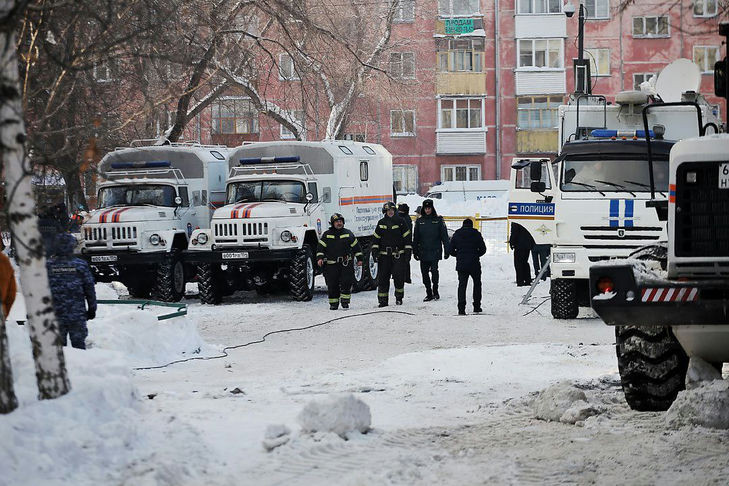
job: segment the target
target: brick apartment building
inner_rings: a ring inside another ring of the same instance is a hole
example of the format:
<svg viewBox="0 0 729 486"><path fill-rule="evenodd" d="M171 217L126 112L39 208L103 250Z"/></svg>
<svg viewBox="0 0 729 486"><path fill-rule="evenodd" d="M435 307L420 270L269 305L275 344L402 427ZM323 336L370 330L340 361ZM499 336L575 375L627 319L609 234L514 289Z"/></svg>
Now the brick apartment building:
<svg viewBox="0 0 729 486"><path fill-rule="evenodd" d="M555 156L557 151L557 108L574 89L573 59L577 58L578 13L568 19L561 0L401 0L392 37L394 48L384 56L392 76L408 84L408 95L397 102L363 105L350 125L352 138L384 145L393 154L394 176L398 191L422 193L438 181L507 179L513 156ZM585 57L591 60L593 93L605 95L610 102L619 91L632 90L677 58L691 58L702 71L700 91L713 103L719 104L719 98L713 96L713 64L720 59L719 0L640 1L619 12L619 0L583 0L586 14L584 37ZM244 141L289 139L293 135L280 125L259 115L245 96L228 95L190 125L185 137L207 143L236 145ZM307 139L315 140L323 138L319 127L328 114L324 112L320 120L292 105L288 106L307 127ZM281 54L278 82L295 90L297 76L291 60Z"/></svg>

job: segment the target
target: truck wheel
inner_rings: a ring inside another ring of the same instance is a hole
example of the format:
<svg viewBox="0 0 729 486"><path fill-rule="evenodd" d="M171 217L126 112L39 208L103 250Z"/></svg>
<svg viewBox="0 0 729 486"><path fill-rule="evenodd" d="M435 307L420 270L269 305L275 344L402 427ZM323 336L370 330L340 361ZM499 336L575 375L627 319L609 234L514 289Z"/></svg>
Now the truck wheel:
<svg viewBox="0 0 729 486"><path fill-rule="evenodd" d="M372 257L372 249L369 245L367 249L364 253L364 260L363 267L365 274L367 278L367 290L373 290L377 288L378 268L378 264Z"/></svg>
<svg viewBox="0 0 729 486"><path fill-rule="evenodd" d="M166 302L177 302L181 300L184 294L185 286L184 265L177 255L170 255L165 257L161 263L157 265L157 278L152 290L152 295L154 299Z"/></svg>
<svg viewBox="0 0 729 486"><path fill-rule="evenodd" d="M578 307L576 281L568 279L552 279L550 288L551 304L551 310L552 316L556 319L573 319L577 317L579 308Z"/></svg>
<svg viewBox="0 0 729 486"><path fill-rule="evenodd" d="M366 260L363 260L363 265L360 266L356 264L356 260L352 261L353 267L354 277L352 289L354 293L362 291L367 289L368 282L365 269L366 264Z"/></svg>
<svg viewBox="0 0 729 486"><path fill-rule="evenodd" d="M221 271L219 265L204 263L198 266L198 283L199 295L201 303L214 305L219 304L222 300L223 289L221 287Z"/></svg>
<svg viewBox="0 0 729 486"><path fill-rule="evenodd" d="M289 290L295 301L309 301L313 298L314 278L315 275L312 256L313 254L309 245L305 244L297 253L291 262L289 280Z"/></svg>
<svg viewBox="0 0 729 486"><path fill-rule="evenodd" d="M689 360L676 338L668 327L617 326L615 330L616 334L616 350L621 381L626 400L631 409L641 411L666 411L675 399L679 391L684 389L687 370Z"/></svg>

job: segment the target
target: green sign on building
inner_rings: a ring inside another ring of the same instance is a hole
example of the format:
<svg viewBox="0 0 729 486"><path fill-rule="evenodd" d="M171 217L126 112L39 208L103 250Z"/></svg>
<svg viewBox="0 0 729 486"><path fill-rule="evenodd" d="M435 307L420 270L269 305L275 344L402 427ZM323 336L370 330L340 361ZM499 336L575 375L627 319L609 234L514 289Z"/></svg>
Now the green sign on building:
<svg viewBox="0 0 729 486"><path fill-rule="evenodd" d="M461 34L470 33L474 31L474 20L471 18L456 18L452 19L445 19L445 34L454 34L456 35Z"/></svg>

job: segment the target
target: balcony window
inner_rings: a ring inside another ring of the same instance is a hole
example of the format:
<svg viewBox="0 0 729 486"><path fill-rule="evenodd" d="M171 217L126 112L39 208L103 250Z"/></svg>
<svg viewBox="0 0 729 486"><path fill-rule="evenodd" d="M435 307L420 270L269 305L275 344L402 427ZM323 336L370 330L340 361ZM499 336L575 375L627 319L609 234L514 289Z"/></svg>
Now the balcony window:
<svg viewBox="0 0 729 486"><path fill-rule="evenodd" d="M289 116L294 119L294 123L299 129L300 135L302 135L304 124L304 112L301 110L296 110L288 112ZM295 134L286 127L284 125L280 125L280 137L283 139L295 139Z"/></svg>
<svg viewBox="0 0 729 486"><path fill-rule="evenodd" d="M523 130L546 129L556 129L558 126L558 109L559 105L563 104L563 97L559 96L534 96L532 97L521 97L517 98L517 127Z"/></svg>
<svg viewBox="0 0 729 486"><path fill-rule="evenodd" d="M656 73L633 73L633 90L640 90L640 85L644 82L649 81L652 77L656 75Z"/></svg>
<svg viewBox="0 0 729 486"><path fill-rule="evenodd" d="M482 118L484 98L457 98L453 99L439 99L439 129L455 129L459 130L470 129L480 129L484 126Z"/></svg>
<svg viewBox="0 0 729 486"><path fill-rule="evenodd" d="M640 38L670 37L668 16L649 16L647 17L633 17L633 26L632 31L633 37Z"/></svg>
<svg viewBox="0 0 729 486"><path fill-rule="evenodd" d="M482 72L484 59L484 38L478 38L476 39L445 39L437 46L438 52L438 68L440 72Z"/></svg>
<svg viewBox="0 0 729 486"><path fill-rule="evenodd" d="M250 100L245 98L228 98L217 101L212 104L212 134L251 134L258 133L258 111Z"/></svg>
<svg viewBox="0 0 729 486"><path fill-rule="evenodd" d="M606 48L587 48L585 51L585 57L590 60L590 68L591 76L610 76L610 51Z"/></svg>
<svg viewBox="0 0 729 486"><path fill-rule="evenodd" d="M717 15L718 9L718 0L694 0L693 6L693 15L696 17L713 17Z"/></svg>
<svg viewBox="0 0 729 486"><path fill-rule="evenodd" d="M719 46L694 46L693 51L693 62L698 65L703 74L713 74L715 63L720 59Z"/></svg>
<svg viewBox="0 0 729 486"><path fill-rule="evenodd" d="M279 80L295 81L300 79L298 74L295 68L294 62L291 56L287 54L279 54Z"/></svg>
<svg viewBox="0 0 729 486"><path fill-rule="evenodd" d="M480 180L480 175L481 167L477 165L443 165L441 168L441 179L443 182L450 181L467 181Z"/></svg>
<svg viewBox="0 0 729 486"><path fill-rule="evenodd" d="M415 57L413 52L395 52L390 54L390 73L393 78L406 79L415 79Z"/></svg>
<svg viewBox="0 0 729 486"><path fill-rule="evenodd" d="M395 13L393 20L396 23L400 23L413 22L415 15L415 0L400 0Z"/></svg>
<svg viewBox="0 0 729 486"><path fill-rule="evenodd" d="M479 13L479 0L438 0L438 12L441 17L464 16L471 16Z"/></svg>
<svg viewBox="0 0 729 486"><path fill-rule="evenodd" d="M518 14L534 14L557 13L562 13L562 0L518 0Z"/></svg>
<svg viewBox="0 0 729 486"><path fill-rule="evenodd" d="M410 137L415 136L415 110L393 110L390 112L391 120L391 136L402 137Z"/></svg>
<svg viewBox="0 0 729 486"><path fill-rule="evenodd" d="M563 60L562 49L563 43L562 39L520 39L518 43L518 66L521 68L546 68L563 69Z"/></svg>
<svg viewBox="0 0 729 486"><path fill-rule="evenodd" d="M609 11L610 6L609 4L609 0L587 0L584 2L585 10L585 14L586 18L591 19L609 19L610 16Z"/></svg>

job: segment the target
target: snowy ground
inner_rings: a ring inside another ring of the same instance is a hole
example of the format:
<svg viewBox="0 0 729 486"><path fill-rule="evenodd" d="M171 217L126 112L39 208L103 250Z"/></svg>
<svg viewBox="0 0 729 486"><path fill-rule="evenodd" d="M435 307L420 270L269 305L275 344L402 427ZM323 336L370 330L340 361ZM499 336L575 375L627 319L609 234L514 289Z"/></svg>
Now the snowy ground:
<svg viewBox="0 0 729 486"><path fill-rule="evenodd" d="M674 484L729 484L729 432L690 426L670 427L663 413L635 413L625 405L617 376L613 330L588 313L573 321L555 321L549 316L548 284L539 284L528 305L519 305L525 289L515 287L510 255L490 254L483 258L484 288L483 315L456 315L454 260L442 262L441 301L425 303L417 265L412 266L414 284L406 286L405 305L378 311L374 292L354 294L351 310L328 311L321 276L313 302L293 303L286 297L239 293L223 306L203 306L190 296L188 317L156 322L153 310L135 310L126 306L103 306L90 326L89 351L66 350L73 392L55 401L36 401L32 359L25 326L9 325L8 331L20 409L0 419L0 485L43 484L205 485L278 484ZM303 433L297 417L308 403L350 394L369 405L372 429L366 434ZM537 418L548 394L537 393L554 385L585 395L583 405L565 413L573 419L549 422ZM267 453L263 443L268 425L284 425L291 433L267 435L280 446ZM335 318L340 319L304 330L272 334L258 343L267 332L317 325ZM117 296L109 285L99 284L100 299ZM139 370L190 357L201 358L162 368ZM239 346L221 353L225 346Z"/></svg>

